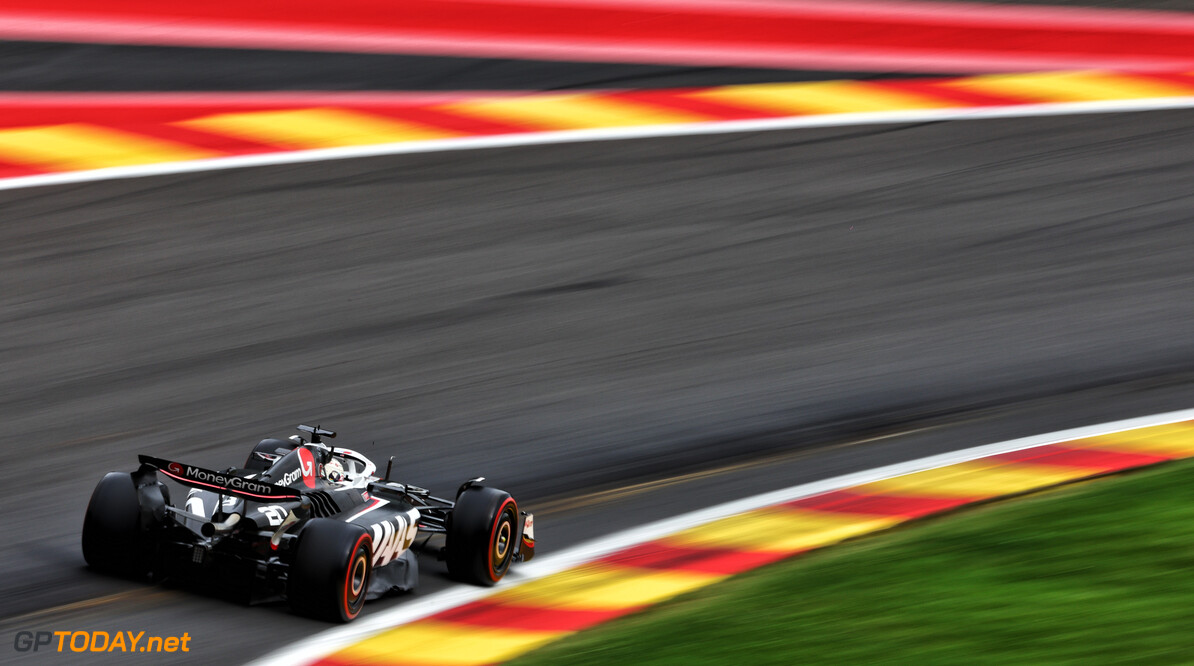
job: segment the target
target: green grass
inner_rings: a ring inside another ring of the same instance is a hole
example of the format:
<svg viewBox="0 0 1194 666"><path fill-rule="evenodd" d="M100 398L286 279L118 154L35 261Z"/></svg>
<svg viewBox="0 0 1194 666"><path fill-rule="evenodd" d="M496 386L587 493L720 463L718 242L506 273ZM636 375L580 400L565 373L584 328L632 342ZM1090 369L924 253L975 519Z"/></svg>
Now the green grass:
<svg viewBox="0 0 1194 666"><path fill-rule="evenodd" d="M996 664L1194 663L1194 464L1189 461L1070 487L926 521L760 569L566 639L517 660L515 664L778 664L839 663Z"/></svg>

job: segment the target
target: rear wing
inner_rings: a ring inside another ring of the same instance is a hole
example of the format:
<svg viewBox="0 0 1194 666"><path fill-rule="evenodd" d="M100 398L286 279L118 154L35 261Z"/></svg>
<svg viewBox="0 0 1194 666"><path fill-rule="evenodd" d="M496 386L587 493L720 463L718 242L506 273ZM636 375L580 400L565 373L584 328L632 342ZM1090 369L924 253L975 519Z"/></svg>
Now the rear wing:
<svg viewBox="0 0 1194 666"><path fill-rule="evenodd" d="M185 485L222 494L238 496L252 501L301 500L301 494L298 490L265 482L176 462L145 455L139 455L139 463L158 471L170 478Z"/></svg>

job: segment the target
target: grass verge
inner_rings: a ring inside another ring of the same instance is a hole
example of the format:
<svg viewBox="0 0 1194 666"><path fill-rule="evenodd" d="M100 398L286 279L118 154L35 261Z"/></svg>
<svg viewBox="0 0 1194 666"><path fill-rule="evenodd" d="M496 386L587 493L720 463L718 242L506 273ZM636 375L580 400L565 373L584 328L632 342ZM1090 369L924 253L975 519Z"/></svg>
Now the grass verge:
<svg viewBox="0 0 1194 666"><path fill-rule="evenodd" d="M1194 663L1194 461L1185 461L1134 473L1067 487L921 522L757 570L550 645L511 663L523 666L551 664L714 664L913 663L921 664L1094 663L1121 662Z"/></svg>

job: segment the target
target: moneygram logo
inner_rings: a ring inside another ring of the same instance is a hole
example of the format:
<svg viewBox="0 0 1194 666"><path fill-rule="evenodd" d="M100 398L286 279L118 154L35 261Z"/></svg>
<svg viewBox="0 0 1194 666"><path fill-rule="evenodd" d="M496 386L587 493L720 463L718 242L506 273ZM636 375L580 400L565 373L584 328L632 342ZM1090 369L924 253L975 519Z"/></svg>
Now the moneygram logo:
<svg viewBox="0 0 1194 666"><path fill-rule="evenodd" d="M172 652L189 652L190 633L185 633L181 636L156 636L146 637L145 632L121 631L112 632L100 631L20 631L15 634L14 649L19 652Z"/></svg>
<svg viewBox="0 0 1194 666"><path fill-rule="evenodd" d="M266 494L272 489L267 485L237 476L223 474L204 469L191 466L186 466L183 476L188 479L225 487L231 489ZM170 468L174 472L173 462Z"/></svg>

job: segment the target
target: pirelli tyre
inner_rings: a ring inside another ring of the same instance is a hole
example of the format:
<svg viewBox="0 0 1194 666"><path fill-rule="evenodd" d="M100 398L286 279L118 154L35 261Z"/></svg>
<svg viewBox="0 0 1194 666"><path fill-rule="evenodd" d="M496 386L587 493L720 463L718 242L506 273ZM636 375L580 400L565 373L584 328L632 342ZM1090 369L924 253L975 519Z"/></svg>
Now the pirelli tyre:
<svg viewBox="0 0 1194 666"><path fill-rule="evenodd" d="M371 534L362 526L329 519L316 518L310 521L300 533L288 573L287 592L290 605L296 613L332 622L349 622L359 615L363 607L372 574L373 547Z"/></svg>
<svg viewBox="0 0 1194 666"><path fill-rule="evenodd" d="M93 492L85 514L82 532L82 547L84 558L90 567L104 573L141 579L151 576L154 571L154 541L150 532L165 521L166 506L169 502L169 490L154 477L148 478L136 473L110 472L100 481Z"/></svg>
<svg viewBox="0 0 1194 666"><path fill-rule="evenodd" d="M518 509L514 499L506 492L492 488L477 486L468 486L460 493L447 523L446 560L449 573L455 580L489 587L501 580L512 563L516 542Z"/></svg>

